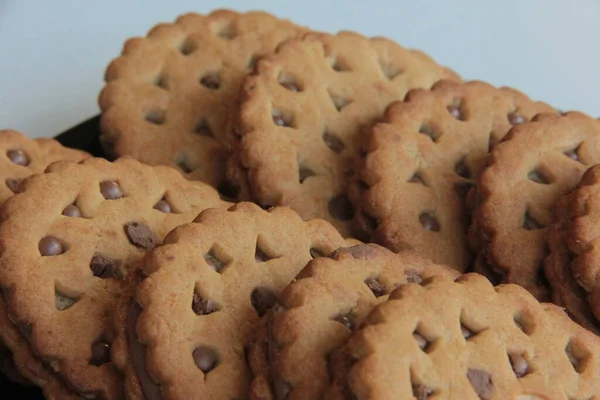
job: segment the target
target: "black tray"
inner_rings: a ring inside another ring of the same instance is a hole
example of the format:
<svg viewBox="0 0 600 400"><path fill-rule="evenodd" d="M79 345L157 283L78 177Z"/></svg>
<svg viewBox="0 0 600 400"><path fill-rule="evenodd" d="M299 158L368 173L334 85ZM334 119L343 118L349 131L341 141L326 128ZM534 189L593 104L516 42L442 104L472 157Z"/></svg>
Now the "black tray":
<svg viewBox="0 0 600 400"><path fill-rule="evenodd" d="M60 143L67 147L75 148L84 150L97 157L104 157L104 153L100 144L99 139L100 134L99 127L100 116L95 116L64 132L55 137ZM32 387L25 387L13 383L0 373L0 399L8 398L8 392L12 395L9 399L38 400L43 400L44 398L40 390Z"/></svg>

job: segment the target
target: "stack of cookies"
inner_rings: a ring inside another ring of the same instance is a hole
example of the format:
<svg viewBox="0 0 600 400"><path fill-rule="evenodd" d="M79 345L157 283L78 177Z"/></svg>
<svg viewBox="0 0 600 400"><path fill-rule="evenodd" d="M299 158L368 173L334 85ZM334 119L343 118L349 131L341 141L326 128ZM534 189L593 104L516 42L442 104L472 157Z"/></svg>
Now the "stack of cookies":
<svg viewBox="0 0 600 400"><path fill-rule="evenodd" d="M188 14L153 28L146 37L127 40L121 55L109 64L100 98L103 156L65 148L51 139L32 140L15 131L0 131L5 186L0 189L0 369L13 381L41 388L46 399L150 400L229 399L398 399L569 400L600 399L600 249L600 142L600 121L578 112L562 113L515 90L478 81L464 82L459 75L424 54L382 38L367 38L347 30L333 34L313 31L262 12L216 11L206 15Z"/></svg>

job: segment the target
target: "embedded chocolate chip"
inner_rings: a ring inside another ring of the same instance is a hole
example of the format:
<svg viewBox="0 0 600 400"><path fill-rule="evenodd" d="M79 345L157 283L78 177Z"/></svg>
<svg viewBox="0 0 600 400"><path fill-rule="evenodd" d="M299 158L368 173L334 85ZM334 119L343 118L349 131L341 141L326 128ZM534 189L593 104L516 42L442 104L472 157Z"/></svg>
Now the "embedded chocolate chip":
<svg viewBox="0 0 600 400"><path fill-rule="evenodd" d="M289 81L282 81L284 82L280 82L280 85L290 91L295 92L299 92L301 91L300 87L296 83Z"/></svg>
<svg viewBox="0 0 600 400"><path fill-rule="evenodd" d="M576 149L569 150L564 152L565 155L570 158L576 161L579 161L578 150L578 148L574 148Z"/></svg>
<svg viewBox="0 0 600 400"><path fill-rule="evenodd" d="M467 373L467 377L476 394L483 400L488 400L492 398L493 390L493 383L491 375L486 371L478 369L469 369Z"/></svg>
<svg viewBox="0 0 600 400"><path fill-rule="evenodd" d="M421 184L422 185L427 186L424 180L421 175L417 172L415 172L415 173L411 178L409 181L411 183Z"/></svg>
<svg viewBox="0 0 600 400"><path fill-rule="evenodd" d="M419 384L417 385L413 385L412 387L413 395L416 399L417 400L428 400L433 393L433 391L424 385Z"/></svg>
<svg viewBox="0 0 600 400"><path fill-rule="evenodd" d="M420 284L423 280L418 274L414 272L406 271L405 274L405 278L407 282L412 283Z"/></svg>
<svg viewBox="0 0 600 400"><path fill-rule="evenodd" d="M195 363L198 368L205 374L209 372L215 368L218 364L218 356L216 352L212 349L204 346L200 346L193 351L192 355Z"/></svg>
<svg viewBox="0 0 600 400"><path fill-rule="evenodd" d="M346 221L351 220L354 214L352 204L348 198L345 194L341 194L329 200L328 208L331 215L336 219L342 221Z"/></svg>
<svg viewBox="0 0 600 400"><path fill-rule="evenodd" d="M419 132L419 133L424 135L430 138L433 142L437 142L438 138L439 140L439 135L438 135L434 132L433 128L428 125L425 124L420 127Z"/></svg>
<svg viewBox="0 0 600 400"><path fill-rule="evenodd" d="M150 228L146 224L139 222L133 221L125 224L124 227L125 232L131 244L141 248L150 249L154 248L156 244L156 238L154 234Z"/></svg>
<svg viewBox="0 0 600 400"><path fill-rule="evenodd" d="M458 120L463 120L463 115L460 108L460 104L456 105L451 105L447 106L447 110L451 116Z"/></svg>
<svg viewBox="0 0 600 400"><path fill-rule="evenodd" d="M509 113L507 116L508 120L511 125L523 124L523 123L527 122L527 119L523 116L519 114L512 112L514 113Z"/></svg>
<svg viewBox="0 0 600 400"><path fill-rule="evenodd" d="M327 255L322 251L320 250L315 248L311 248L310 250L310 254L312 258L324 257Z"/></svg>
<svg viewBox="0 0 600 400"><path fill-rule="evenodd" d="M355 327L355 317L351 312L346 314L336 316L333 320L341 324L351 331L354 331Z"/></svg>
<svg viewBox="0 0 600 400"><path fill-rule="evenodd" d="M466 160L463 158L462 160L458 162L455 166L455 173L460 176L464 178L468 179L471 177L471 173L467 165L466 164Z"/></svg>
<svg viewBox="0 0 600 400"><path fill-rule="evenodd" d="M437 219L433 213L423 213L419 216L419 220L421 224L425 230L437 232L440 231L441 227Z"/></svg>
<svg viewBox="0 0 600 400"><path fill-rule="evenodd" d="M221 81L219 76L218 75L213 73L209 73L201 78L200 82L202 86L206 87L207 89L216 90L220 88Z"/></svg>
<svg viewBox="0 0 600 400"><path fill-rule="evenodd" d="M158 125L162 125L165 121L165 112L161 110L150 110L145 116L145 120L150 123L153 124Z"/></svg>
<svg viewBox="0 0 600 400"><path fill-rule="evenodd" d="M111 361L110 354L110 345L101 341L97 341L92 344L91 349L92 354L89 363L90 365L99 366L107 363Z"/></svg>
<svg viewBox="0 0 600 400"><path fill-rule="evenodd" d="M210 314L219 310L220 306L215 302L209 299L205 298L201 296L196 292L194 292L192 304L192 309L196 315L205 315Z"/></svg>
<svg viewBox="0 0 600 400"><path fill-rule="evenodd" d="M260 317L264 316L268 310L272 308L277 301L277 296L271 289L264 287L258 287L253 290L251 297L251 302Z"/></svg>
<svg viewBox="0 0 600 400"><path fill-rule="evenodd" d="M377 253L375 249L367 244L361 244L348 247L343 247L336 250L328 255L329 258L336 259L342 254L348 254L357 259L367 259L371 256Z"/></svg>
<svg viewBox="0 0 600 400"><path fill-rule="evenodd" d="M376 297L378 297L382 296L386 294L386 287L382 284L379 281L376 277L369 277L364 281L365 283Z"/></svg>
<svg viewBox="0 0 600 400"><path fill-rule="evenodd" d="M55 306L57 310L62 311L63 311L69 308L75 304L78 300L79 299L72 298L63 294L56 290L55 293Z"/></svg>
<svg viewBox="0 0 600 400"><path fill-rule="evenodd" d="M172 212L171 207L168 201L167 201L163 199L157 202L153 208L164 213L170 213Z"/></svg>
<svg viewBox="0 0 600 400"><path fill-rule="evenodd" d="M345 146L342 140L336 135L331 133L325 132L322 136L323 140L325 143L334 153L339 154L345 149Z"/></svg>
<svg viewBox="0 0 600 400"><path fill-rule="evenodd" d="M208 266L217 272L220 272L223 267L223 263L217 258L212 249L208 252L208 253L204 255L204 259Z"/></svg>
<svg viewBox="0 0 600 400"><path fill-rule="evenodd" d="M62 215L70 217L82 217L80 209L76 206L72 204L70 204L63 210Z"/></svg>
<svg viewBox="0 0 600 400"><path fill-rule="evenodd" d="M308 178L316 175L314 171L307 167L300 167L299 170L299 182L302 183Z"/></svg>
<svg viewBox="0 0 600 400"><path fill-rule="evenodd" d="M416 341L421 350L426 351L427 347L428 347L429 343L423 336L415 332L414 331L413 336L414 340Z"/></svg>
<svg viewBox="0 0 600 400"><path fill-rule="evenodd" d="M196 126L194 130L194 132L201 135L210 137L214 137L208 121L207 121L203 119Z"/></svg>
<svg viewBox="0 0 600 400"><path fill-rule="evenodd" d="M100 254L95 254L92 258L90 264L90 268L92 271L94 276L103 279L119 279L123 278L123 274L120 268L121 264L121 261L112 259Z"/></svg>
<svg viewBox="0 0 600 400"><path fill-rule="evenodd" d="M6 185L14 194L18 193L20 183L22 182L22 179L18 178L9 178L5 180Z"/></svg>
<svg viewBox="0 0 600 400"><path fill-rule="evenodd" d="M529 213L530 212L526 212L524 218L523 225L522 225L524 229L529 230L535 230L542 229L545 227L544 226L532 217Z"/></svg>
<svg viewBox="0 0 600 400"><path fill-rule="evenodd" d="M62 244L59 239L50 236L46 236L39 241L38 248L39 251L42 256L54 256L59 255L64 253L64 248Z"/></svg>
<svg viewBox="0 0 600 400"><path fill-rule="evenodd" d="M119 199L123 197L123 193L119 185L116 181L104 181L100 183L100 191L104 198L108 200L114 200Z"/></svg>
<svg viewBox="0 0 600 400"><path fill-rule="evenodd" d="M535 169L528 174L528 178L533 181L540 184L550 184L549 180L542 174L540 170L536 169Z"/></svg>
<svg viewBox="0 0 600 400"><path fill-rule="evenodd" d="M528 373L529 367L528 363L522 355L518 354L510 354L509 358L511 365L516 377L520 378L524 376Z"/></svg>
<svg viewBox="0 0 600 400"><path fill-rule="evenodd" d="M461 333L464 339L468 340L469 339L473 336L474 336L475 333L463 325L461 323Z"/></svg>
<svg viewBox="0 0 600 400"><path fill-rule="evenodd" d="M30 160L26 153L22 150L18 149L15 149L7 151L7 157L15 164L23 166L26 166L30 164Z"/></svg>

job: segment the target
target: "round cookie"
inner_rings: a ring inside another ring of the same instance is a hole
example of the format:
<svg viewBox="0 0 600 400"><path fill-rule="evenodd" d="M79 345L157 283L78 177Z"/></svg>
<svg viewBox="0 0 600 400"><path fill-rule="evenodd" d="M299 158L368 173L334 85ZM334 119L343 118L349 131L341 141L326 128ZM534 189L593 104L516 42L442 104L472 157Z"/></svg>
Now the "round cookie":
<svg viewBox="0 0 600 400"><path fill-rule="evenodd" d="M413 250L439 263L448 265L462 272L470 266L472 257L468 246L467 233L470 216L465 204L466 195L485 165L487 155L494 144L499 142L514 125L526 122L540 112L552 112L553 108L544 103L534 102L518 91L508 88L495 88L486 83L475 81L462 84L451 81L439 81L430 90L420 89L411 90L402 102L396 102L389 106L382 121L373 127L365 137L359 162L350 189L350 197L355 207L354 221L366 240L373 240L394 251Z"/></svg>
<svg viewBox="0 0 600 400"><path fill-rule="evenodd" d="M476 185L476 207L471 232L478 255L476 271L485 274L495 283L515 283L524 287L541 300L549 299L549 291L544 272L543 264L547 251L545 243L546 228L554 222L554 207L559 198L574 189L587 168L600 162L600 122L579 112L570 112L563 115L553 114L539 114L530 122L516 126L509 133L503 142L494 147L489 158L489 164L481 174Z"/></svg>
<svg viewBox="0 0 600 400"><path fill-rule="evenodd" d="M310 260L347 244L333 226L322 220L303 221L295 212L286 208L275 208L265 211L251 203L239 203L228 211L208 210L199 215L194 223L179 227L169 234L161 247L153 250L142 268L146 278L139 284L127 323L127 332L131 362L140 381L141 390L126 393L132 399L221 399L246 398L252 377L245 356L245 349L249 344L260 319L274 304L278 295Z"/></svg>
<svg viewBox="0 0 600 400"><path fill-rule="evenodd" d="M600 229L599 217L600 213L600 165L589 168L583 176L577 189L561 198L556 207L557 222L549 229L548 238L550 253L546 260L546 273L553 290L553 300L558 304L564 307L574 320L598 334L600 333L600 295L598 275L599 260L598 251L598 240Z"/></svg>
<svg viewBox="0 0 600 400"><path fill-rule="evenodd" d="M386 249L373 244L365 244L337 250L326 258L318 258L310 262L281 294L277 305L263 320L264 333L259 334L249 358L254 375L254 379L250 397L254 399L321 399L329 382L330 354L342 346L354 331L360 327L373 307L387 300L388 294L399 286L408 282L418 282L435 275L443 275L453 279L459 276L454 270L409 253L395 254Z"/></svg>
<svg viewBox="0 0 600 400"><path fill-rule="evenodd" d="M348 181L352 173L352 161L357 150L360 131L382 116L387 105L396 100L401 100L410 88L428 88L441 78L459 79L455 73L437 64L421 52L406 49L391 41L383 38L369 39L351 32L341 32L335 35L311 32L282 44L276 52L259 60L253 74L246 78L242 88L236 132L242 140L236 153L242 168L247 170L248 184L252 196L259 204L289 206L298 212L304 219L321 218L333 223L345 236L349 236L352 216L352 207L347 196Z"/></svg>
<svg viewBox="0 0 600 400"><path fill-rule="evenodd" d="M99 397L108 400L122 398L121 377L110 361L110 346L114 336L111 324L112 312L125 287L123 279L128 270L135 268L147 251L157 245L168 232L176 226L191 221L201 211L210 207L224 207L227 203L221 201L217 192L206 184L188 181L176 171L167 167L151 167L126 157L113 163L97 158L89 158L80 163L57 162L50 165L44 174L35 175L24 181L20 193L7 200L1 211L0 241L2 245L0 256L0 284L3 288L9 317L29 342L35 354L66 381L70 389L86 397Z"/></svg>
<svg viewBox="0 0 600 400"><path fill-rule="evenodd" d="M168 165L178 169L189 179L204 181L224 190L224 168L233 138L229 131L228 124L243 78L253 67L258 58L273 51L279 43L306 30L263 12L240 13L228 10L216 10L207 15L191 14L181 15L174 23L157 25L143 38L132 38L125 43L122 54L109 65L105 75L106 85L100 95L102 142L107 152L115 156L129 155L149 165Z"/></svg>
<svg viewBox="0 0 600 400"><path fill-rule="evenodd" d="M369 315L365 324L334 357L336 361L329 399L383 399L514 400L561 400L597 398L600 394L599 368L600 362L600 338L575 323L557 306L538 302L530 293L516 285L501 285L494 288L487 279L477 274L467 274L455 281L443 276L436 276L419 284L410 283L399 288L391 294L389 300L374 309Z"/></svg>

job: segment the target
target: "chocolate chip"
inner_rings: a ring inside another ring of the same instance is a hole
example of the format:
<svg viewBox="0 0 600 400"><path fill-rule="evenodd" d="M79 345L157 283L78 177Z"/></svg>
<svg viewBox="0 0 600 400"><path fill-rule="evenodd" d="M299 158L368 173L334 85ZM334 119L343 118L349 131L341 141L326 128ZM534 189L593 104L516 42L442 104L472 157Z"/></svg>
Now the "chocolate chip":
<svg viewBox="0 0 600 400"><path fill-rule="evenodd" d="M419 384L417 385L413 385L412 387L413 395L416 399L417 400L428 400L433 393L433 391L424 385Z"/></svg>
<svg viewBox="0 0 600 400"><path fill-rule="evenodd" d="M277 301L277 296L271 289L264 287L256 287L251 294L251 302L260 317L264 316L268 310L272 308Z"/></svg>
<svg viewBox="0 0 600 400"><path fill-rule="evenodd" d="M144 223L132 221L125 224L124 227L125 232L131 244L141 248L148 249L148 250L154 248L156 245L156 238L154 234L150 228L146 225Z"/></svg>
<svg viewBox="0 0 600 400"><path fill-rule="evenodd" d="M529 367L528 363L522 355L518 354L510 354L509 358L511 365L516 377L520 378L524 376L528 373L528 369Z"/></svg>
<svg viewBox="0 0 600 400"><path fill-rule="evenodd" d="M114 200L119 199L123 197L123 193L118 183L114 181L104 181L100 183L100 191L104 198L108 200Z"/></svg>
<svg viewBox="0 0 600 400"><path fill-rule="evenodd" d="M463 338L467 340L473 336L474 336L474 332L469 329L463 325L461 323L461 333L463 337Z"/></svg>
<svg viewBox="0 0 600 400"><path fill-rule="evenodd" d="M460 176L464 178L468 179L472 176L470 170L466 164L466 159L463 158L462 160L455 164L455 173Z"/></svg>
<svg viewBox="0 0 600 400"><path fill-rule="evenodd" d="M351 202L345 194L340 194L330 200L328 205L329 213L336 219L342 221L346 221L351 220L354 214L353 208Z"/></svg>
<svg viewBox="0 0 600 400"><path fill-rule="evenodd" d="M223 263L218 259L214 253L215 252L211 249L208 253L204 255L204 259L208 266L217 272L220 272L223 267Z"/></svg>
<svg viewBox="0 0 600 400"><path fill-rule="evenodd" d="M508 120L511 125L523 124L523 123L527 122L527 119L523 116L519 114L515 113L509 113L507 116Z"/></svg>
<svg viewBox="0 0 600 400"><path fill-rule="evenodd" d="M419 216L419 220L424 229L430 231L436 232L440 231L441 227L437 219L433 213L423 213Z"/></svg>
<svg viewBox="0 0 600 400"><path fill-rule="evenodd" d="M62 244L59 239L50 236L46 236L39 241L38 247L39 251L42 256L54 256L59 255L64 253L64 248Z"/></svg>
<svg viewBox="0 0 600 400"><path fill-rule="evenodd" d="M407 282L412 283L420 284L423 280L418 274L414 272L406 271L405 274L405 278Z"/></svg>
<svg viewBox="0 0 600 400"><path fill-rule="evenodd" d="M198 368L205 374L209 372L215 368L218 364L218 356L216 352L212 349L204 346L200 346L194 350L192 354L195 363Z"/></svg>
<svg viewBox="0 0 600 400"><path fill-rule="evenodd" d="M192 309L196 315L207 315L217 311L220 309L220 306L215 302L209 299L205 298L201 296L196 292L194 292L192 304Z"/></svg>
<svg viewBox="0 0 600 400"><path fill-rule="evenodd" d="M75 303L79 300L65 295L56 290L55 291L55 306L57 310L62 311L63 311L69 308L75 304Z"/></svg>
<svg viewBox="0 0 600 400"><path fill-rule="evenodd" d="M316 175L314 171L307 167L300 167L299 170L299 182L302 183L308 178Z"/></svg>
<svg viewBox="0 0 600 400"><path fill-rule="evenodd" d="M578 150L578 148L575 149L566 151L563 153L568 157L576 161L579 161Z"/></svg>
<svg viewBox="0 0 600 400"><path fill-rule="evenodd" d="M421 350L426 351L427 347L428 347L429 343L423 336L415 332L414 331L413 336L414 340L416 341Z"/></svg>
<svg viewBox="0 0 600 400"><path fill-rule="evenodd" d="M524 218L522 227L527 230L535 230L542 229L545 227L535 219L528 213L530 212L526 212Z"/></svg>
<svg viewBox="0 0 600 400"><path fill-rule="evenodd" d="M463 120L463 116L460 108L460 104L456 105L451 105L447 106L447 110L451 116L458 120Z"/></svg>
<svg viewBox="0 0 600 400"><path fill-rule="evenodd" d="M95 254L92 258L90 264L90 268L92 271L94 276L103 279L123 279L123 274L120 268L121 264L120 260L115 260L100 254Z"/></svg>
<svg viewBox="0 0 600 400"><path fill-rule="evenodd" d="M331 149L334 153L339 154L345 149L345 145L341 139L336 135L331 133L325 132L322 136L323 140L329 149Z"/></svg>
<svg viewBox="0 0 600 400"><path fill-rule="evenodd" d="M382 284L381 284L377 278L378 277L369 277L364 281L365 283L376 297L380 297L386 294L386 287Z"/></svg>
<svg viewBox="0 0 600 400"><path fill-rule="evenodd" d="M92 354L89 363L90 365L99 366L107 363L111 361L110 354L110 345L101 341L97 341L92 344L91 349Z"/></svg>
<svg viewBox="0 0 600 400"><path fill-rule="evenodd" d="M22 179L18 178L9 178L5 180L6 185L14 194L18 193L20 183L22 182Z"/></svg>
<svg viewBox="0 0 600 400"><path fill-rule="evenodd" d="M211 90L216 90L220 88L221 81L219 76L213 73L211 73L202 77L200 81L201 85Z"/></svg>
<svg viewBox="0 0 600 400"><path fill-rule="evenodd" d="M80 209L76 206L72 204L70 204L63 210L62 215L70 217L82 217Z"/></svg>
<svg viewBox="0 0 600 400"><path fill-rule="evenodd" d="M15 149L7 151L7 157L15 164L23 166L26 166L30 164L30 160L26 153L22 150L18 149Z"/></svg>
<svg viewBox="0 0 600 400"><path fill-rule="evenodd" d="M371 246L367 244L361 244L353 246L340 248L331 253L328 257L334 259L338 258L342 254L349 254L353 257L357 259L367 259L373 255L376 254L376 250Z"/></svg>
<svg viewBox="0 0 600 400"><path fill-rule="evenodd" d="M415 172L415 173L411 178L409 181L411 183L421 184L422 185L427 186L424 180L421 175L417 172Z"/></svg>
<svg viewBox="0 0 600 400"><path fill-rule="evenodd" d="M492 398L493 390L493 384L491 375L487 372L479 369L469 369L467 373L467 377L476 394L483 400L488 400Z"/></svg>
<svg viewBox="0 0 600 400"><path fill-rule="evenodd" d="M355 323L354 321L355 317L352 313L349 313L345 314L336 316L333 320L341 324L351 331L354 331L355 327Z"/></svg>
<svg viewBox="0 0 600 400"><path fill-rule="evenodd" d="M165 200L164 199L158 201L153 208L160 211L164 213L171 213L171 207L169 203Z"/></svg>
<svg viewBox="0 0 600 400"><path fill-rule="evenodd" d="M280 82L280 85L290 91L295 92L299 92L301 91L299 86L296 83L288 81L283 81L285 82Z"/></svg>
<svg viewBox="0 0 600 400"><path fill-rule="evenodd" d="M325 257L326 255L327 254L320 250L315 248L311 248L310 250L310 254L312 258Z"/></svg>

